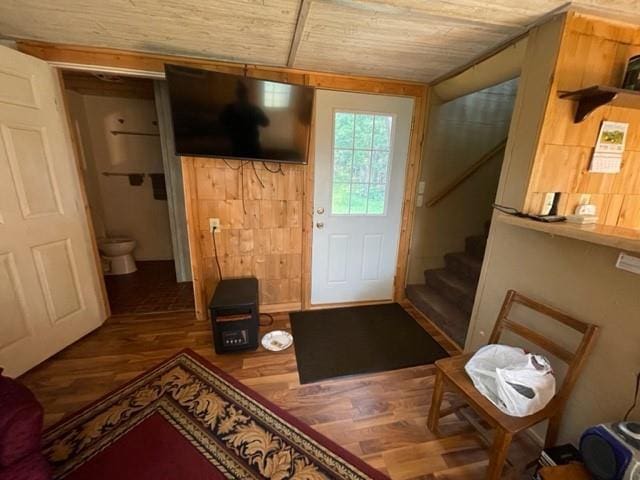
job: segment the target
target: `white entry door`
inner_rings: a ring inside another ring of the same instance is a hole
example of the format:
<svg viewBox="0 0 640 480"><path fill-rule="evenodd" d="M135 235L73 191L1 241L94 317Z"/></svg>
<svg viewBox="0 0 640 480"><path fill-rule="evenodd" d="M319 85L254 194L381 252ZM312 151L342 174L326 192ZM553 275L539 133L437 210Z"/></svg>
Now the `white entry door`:
<svg viewBox="0 0 640 480"><path fill-rule="evenodd" d="M392 299L399 241L406 166L413 108L413 99L398 97L328 91L320 91L316 93L315 144L314 218L311 304L317 304L388 300Z"/></svg>
<svg viewBox="0 0 640 480"><path fill-rule="evenodd" d="M74 156L71 146L56 72L45 62L0 46L0 367L5 367L7 375L19 375L99 326L106 318L96 269Z"/></svg>

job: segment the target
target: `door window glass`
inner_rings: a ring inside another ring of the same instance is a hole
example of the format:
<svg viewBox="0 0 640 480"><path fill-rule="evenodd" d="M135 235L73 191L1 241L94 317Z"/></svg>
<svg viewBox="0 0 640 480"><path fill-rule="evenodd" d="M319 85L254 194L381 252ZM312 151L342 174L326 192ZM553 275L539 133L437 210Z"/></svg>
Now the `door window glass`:
<svg viewBox="0 0 640 480"><path fill-rule="evenodd" d="M336 111L334 115L333 148L332 192L331 213L339 215L383 215L386 210L387 190L390 166L393 119L392 115L358 112Z"/></svg>

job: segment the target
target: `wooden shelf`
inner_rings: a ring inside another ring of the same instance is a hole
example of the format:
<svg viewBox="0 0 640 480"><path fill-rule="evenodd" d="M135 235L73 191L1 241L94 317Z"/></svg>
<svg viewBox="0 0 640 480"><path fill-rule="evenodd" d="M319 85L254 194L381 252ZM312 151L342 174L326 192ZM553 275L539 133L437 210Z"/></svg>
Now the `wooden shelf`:
<svg viewBox="0 0 640 480"><path fill-rule="evenodd" d="M575 91L559 91L558 96L563 99L576 100L578 104L574 118L574 123L582 122L590 113L601 106L608 104L614 106L629 108L640 109L640 92L632 90L598 85Z"/></svg>
<svg viewBox="0 0 640 480"><path fill-rule="evenodd" d="M496 218L499 222L545 233L579 240L632 252L640 252L640 230L611 226L595 224L596 225L578 225L564 222L556 223L546 223L496 212Z"/></svg>

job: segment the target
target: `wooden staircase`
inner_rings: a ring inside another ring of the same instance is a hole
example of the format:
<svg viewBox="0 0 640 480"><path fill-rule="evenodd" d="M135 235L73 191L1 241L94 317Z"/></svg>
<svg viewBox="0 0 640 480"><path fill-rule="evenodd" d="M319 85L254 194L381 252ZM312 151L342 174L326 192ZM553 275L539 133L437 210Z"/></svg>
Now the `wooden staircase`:
<svg viewBox="0 0 640 480"><path fill-rule="evenodd" d="M460 346L464 346L474 302L487 240L487 234L467 237L465 241L465 252L447 253L444 257L446 267L438 269L429 269L424 272L425 284L414 284L406 286L406 295L416 308L420 310L445 333Z"/></svg>

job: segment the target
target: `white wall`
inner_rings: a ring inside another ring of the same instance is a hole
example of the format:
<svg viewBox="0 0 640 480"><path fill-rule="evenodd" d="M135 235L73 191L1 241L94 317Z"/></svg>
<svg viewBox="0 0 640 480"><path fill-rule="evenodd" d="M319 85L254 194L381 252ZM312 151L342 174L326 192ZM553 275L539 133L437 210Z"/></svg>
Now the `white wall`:
<svg viewBox="0 0 640 480"><path fill-rule="evenodd" d="M486 274L478 293L472 328L469 333L466 349L473 350L486 343L507 290L514 289L528 296L561 309L578 319L600 325L603 330L571 397L567 409L561 440L576 442L583 430L590 425L621 419L632 400L635 375L640 369L640 277L615 268L618 251L614 249L541 233L496 222L492 227L490 249L485 267ZM559 329L553 329L548 332L554 340L571 347L573 339ZM533 328L541 328L537 321ZM637 410L635 418L640 418Z"/></svg>
<svg viewBox="0 0 640 480"><path fill-rule="evenodd" d="M421 178L426 182L425 200L438 193L463 172L467 168L507 136L518 82L514 79L459 98L443 104L434 94L431 105ZM444 253L463 250L465 236L484 233L484 223L491 218L491 205L494 200L502 162L501 152L440 202L432 207L417 208L409 264L409 274L408 283L423 283L423 271L428 268L440 268L444 263Z"/></svg>
<svg viewBox="0 0 640 480"><path fill-rule="evenodd" d="M570 398L561 430L560 442L576 442L586 427L597 423L620 420L632 400L636 373L640 370L640 276L616 269L614 265L619 252L615 249L560 237L554 237L538 232L501 223L494 218L465 350L471 351L487 342L507 290L514 289L541 302L550 304L581 320L601 325L601 334ZM497 201L509 205L521 206L537 144L538 133L544 113L562 29L561 18L532 30L528 44L527 61L524 65L498 191ZM563 328L552 328L535 317L521 313L520 318L536 328L540 327L557 342L571 348L576 339ZM636 411L635 418L639 419L640 411Z"/></svg>
<svg viewBox="0 0 640 480"><path fill-rule="evenodd" d="M87 197L90 207L92 220L95 234L98 238L106 236L106 228L105 224L102 200L96 167L91 146L90 138L89 123L87 120L83 96L73 91L68 90L66 93L67 97L67 103L72 119L72 126L75 130L75 134L80 144L80 151L82 171Z"/></svg>
<svg viewBox="0 0 640 480"><path fill-rule="evenodd" d="M129 236L138 242L134 255L137 260L164 260L173 258L167 201L154 199L151 180L147 175L142 186L131 186L127 177L103 176L102 172L121 173L163 173L162 156L159 136L144 136L112 135L110 130L122 130L142 132L157 132L155 106L153 100L148 100L107 96L79 95L71 91L72 111L81 125L82 137L85 152L87 188L97 235Z"/></svg>

